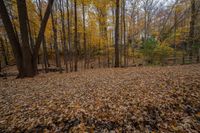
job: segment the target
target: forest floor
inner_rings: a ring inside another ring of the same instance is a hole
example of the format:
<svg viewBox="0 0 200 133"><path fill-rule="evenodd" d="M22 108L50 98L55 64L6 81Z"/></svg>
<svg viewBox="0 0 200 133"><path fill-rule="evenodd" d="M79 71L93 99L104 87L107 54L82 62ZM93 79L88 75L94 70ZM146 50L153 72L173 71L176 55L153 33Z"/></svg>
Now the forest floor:
<svg viewBox="0 0 200 133"><path fill-rule="evenodd" d="M41 74L34 78L22 79L15 79L15 77L10 77L7 79L0 79L0 132L88 132L131 132L136 133L143 132L162 132L166 133L175 132L187 132L198 133L200 130L200 65L187 65L185 66L153 67L120 68L88 70L83 72L58 74L58 73Z"/></svg>

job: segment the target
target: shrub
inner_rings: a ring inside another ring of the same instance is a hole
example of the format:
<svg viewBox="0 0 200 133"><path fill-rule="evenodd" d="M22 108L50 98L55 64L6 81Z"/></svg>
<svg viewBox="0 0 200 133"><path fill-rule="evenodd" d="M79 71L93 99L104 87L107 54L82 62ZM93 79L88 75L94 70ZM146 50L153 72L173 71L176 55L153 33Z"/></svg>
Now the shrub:
<svg viewBox="0 0 200 133"><path fill-rule="evenodd" d="M167 58L171 55L172 55L174 50L172 50L174 49L165 44L159 44L159 46L158 44L154 50L154 57L157 62L162 64L165 63L166 59Z"/></svg>
<svg viewBox="0 0 200 133"><path fill-rule="evenodd" d="M140 52L142 52L144 56L146 61L149 63L153 63L154 51L154 50L156 47L158 43L155 39L156 38L148 38L142 45L142 51Z"/></svg>
<svg viewBox="0 0 200 133"><path fill-rule="evenodd" d="M170 45L166 44L159 44L159 42L155 40L157 39L151 38L150 38L142 44L142 51L141 51L144 56L146 61L151 64L156 63L160 64L161 62L161 64L165 63L166 58L167 58L171 55L172 55L174 50L172 50L174 49L168 46Z"/></svg>

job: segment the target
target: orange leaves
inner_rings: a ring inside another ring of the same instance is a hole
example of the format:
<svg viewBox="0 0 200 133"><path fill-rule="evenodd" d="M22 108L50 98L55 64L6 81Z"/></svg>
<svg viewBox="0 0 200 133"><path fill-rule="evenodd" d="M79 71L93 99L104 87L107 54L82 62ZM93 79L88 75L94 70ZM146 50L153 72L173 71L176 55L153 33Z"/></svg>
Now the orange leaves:
<svg viewBox="0 0 200 133"><path fill-rule="evenodd" d="M5 132L19 131L62 132L123 132L121 131L129 132L133 131L140 132L182 132L186 131L191 132L199 131L200 107L199 109L200 97L199 83L200 75L199 65L188 65L186 66L156 67L152 67L117 69L102 69L90 70L78 73L62 74L51 74L40 75L32 79L14 79L0 80L0 131Z"/></svg>

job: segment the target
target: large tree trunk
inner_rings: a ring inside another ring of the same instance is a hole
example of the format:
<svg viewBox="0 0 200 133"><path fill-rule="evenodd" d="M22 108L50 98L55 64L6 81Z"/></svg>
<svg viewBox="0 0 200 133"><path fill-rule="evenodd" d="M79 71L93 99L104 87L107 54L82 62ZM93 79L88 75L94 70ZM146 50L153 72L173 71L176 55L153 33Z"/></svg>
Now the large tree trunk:
<svg viewBox="0 0 200 133"><path fill-rule="evenodd" d="M28 22L28 29L29 35L29 39L31 51L33 54L34 45L34 41L32 35L31 27L30 26L30 22L28 20L27 24Z"/></svg>
<svg viewBox="0 0 200 133"><path fill-rule="evenodd" d="M4 45L4 41L3 38L0 37L0 43L1 51L0 51L2 54L5 64L6 65L8 65L8 59L6 54L6 50ZM1 61L0 63L1 65Z"/></svg>
<svg viewBox="0 0 200 133"><path fill-rule="evenodd" d="M17 68L19 72L19 75L20 77L23 76L23 58L21 50L20 44L18 40L14 31L14 29L8 13L8 12L4 3L4 0L0 0L0 14L2 18L3 23L9 39L13 52L16 62Z"/></svg>
<svg viewBox="0 0 200 133"><path fill-rule="evenodd" d="M23 62L24 76L35 76L36 72L33 67L34 67L33 62L33 58L30 47L29 42L29 38L28 33L29 35L28 28L28 16L27 12L26 1L24 0L17 0L17 6L19 19L20 29L22 44L22 50Z"/></svg>
<svg viewBox="0 0 200 133"><path fill-rule="evenodd" d="M37 59L41 42L43 38L44 33L46 28L46 26L54 0L49 0L49 1L45 14L44 18L41 24L40 30L37 38L35 47L32 54L31 49L29 44L29 40L28 23L27 24L28 18L26 5L26 1L24 0L17 0L18 13L19 17L20 30L21 34L21 40L22 44L20 47L20 43L17 35L16 35L11 21L7 10L5 4L3 0L0 0L0 14L2 18L3 22L4 25L13 51L19 73L18 77L22 78L25 77L32 77L36 75L37 73Z"/></svg>
<svg viewBox="0 0 200 133"><path fill-rule="evenodd" d="M115 31L115 67L119 67L119 0L116 0L116 16Z"/></svg>

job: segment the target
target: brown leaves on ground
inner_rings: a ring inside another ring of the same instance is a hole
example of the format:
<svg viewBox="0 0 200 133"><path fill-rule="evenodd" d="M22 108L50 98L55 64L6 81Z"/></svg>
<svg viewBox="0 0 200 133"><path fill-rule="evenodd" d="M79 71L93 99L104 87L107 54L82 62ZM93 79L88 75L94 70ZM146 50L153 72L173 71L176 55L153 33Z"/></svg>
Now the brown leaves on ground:
<svg viewBox="0 0 200 133"><path fill-rule="evenodd" d="M42 74L32 79L18 79L10 78L6 80L0 79L0 132L113 132L188 132L198 133L200 130L200 65L189 65L185 66L161 67L149 67L118 69L105 69L89 70L84 72L65 74Z"/></svg>

